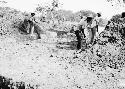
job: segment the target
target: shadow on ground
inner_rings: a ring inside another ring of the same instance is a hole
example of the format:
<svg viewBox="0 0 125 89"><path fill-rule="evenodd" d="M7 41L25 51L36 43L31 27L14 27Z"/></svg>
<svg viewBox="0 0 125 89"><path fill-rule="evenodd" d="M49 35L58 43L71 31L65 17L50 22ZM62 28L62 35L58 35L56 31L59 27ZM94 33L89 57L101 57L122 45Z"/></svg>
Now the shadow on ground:
<svg viewBox="0 0 125 89"><path fill-rule="evenodd" d="M56 47L59 49L74 50L77 50L77 41L72 41L68 42L63 42L57 43Z"/></svg>
<svg viewBox="0 0 125 89"><path fill-rule="evenodd" d="M14 87L16 87L16 89L20 89L25 89L25 83L23 82L16 82L14 85L14 82L10 82L13 80L10 78L8 78L0 75L0 89L15 89Z"/></svg>

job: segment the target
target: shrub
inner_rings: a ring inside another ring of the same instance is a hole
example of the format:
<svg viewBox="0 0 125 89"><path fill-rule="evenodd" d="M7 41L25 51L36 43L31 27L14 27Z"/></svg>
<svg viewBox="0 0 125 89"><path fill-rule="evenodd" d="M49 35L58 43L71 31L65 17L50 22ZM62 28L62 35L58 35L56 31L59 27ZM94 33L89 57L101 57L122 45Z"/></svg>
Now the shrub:
<svg viewBox="0 0 125 89"><path fill-rule="evenodd" d="M3 35L8 35L6 34L11 35L9 34L13 32L15 27L18 27L21 22L22 20L23 22L24 17L22 13L14 9L8 8L9 7L4 7L2 8L1 6L0 11L0 17L1 15L0 24L0 34Z"/></svg>

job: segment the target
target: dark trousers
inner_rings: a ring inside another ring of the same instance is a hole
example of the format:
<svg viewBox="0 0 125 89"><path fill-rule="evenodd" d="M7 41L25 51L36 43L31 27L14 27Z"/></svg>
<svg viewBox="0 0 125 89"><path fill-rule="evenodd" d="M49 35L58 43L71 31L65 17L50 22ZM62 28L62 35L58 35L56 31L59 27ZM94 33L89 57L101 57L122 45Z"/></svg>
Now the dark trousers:
<svg viewBox="0 0 125 89"><path fill-rule="evenodd" d="M90 34L90 44L93 44L95 36L96 36L96 32L97 28L96 26L92 28L91 27Z"/></svg>
<svg viewBox="0 0 125 89"><path fill-rule="evenodd" d="M78 41L77 45L77 49L81 49L81 43L82 37L81 39L80 31L78 30L74 32L76 33L75 34L77 38L77 43Z"/></svg>
<svg viewBox="0 0 125 89"><path fill-rule="evenodd" d="M41 39L40 32L41 32L41 28L36 24L34 24L34 31L37 35L37 39Z"/></svg>
<svg viewBox="0 0 125 89"><path fill-rule="evenodd" d="M85 39L85 37L84 28L83 30L82 25L79 26L79 31L81 31Z"/></svg>
<svg viewBox="0 0 125 89"><path fill-rule="evenodd" d="M77 49L81 49L82 45L82 37L85 38L84 28L83 30L82 25L81 25L77 28L80 30L76 30L75 33L75 34L77 38L77 43L78 41L77 45Z"/></svg>

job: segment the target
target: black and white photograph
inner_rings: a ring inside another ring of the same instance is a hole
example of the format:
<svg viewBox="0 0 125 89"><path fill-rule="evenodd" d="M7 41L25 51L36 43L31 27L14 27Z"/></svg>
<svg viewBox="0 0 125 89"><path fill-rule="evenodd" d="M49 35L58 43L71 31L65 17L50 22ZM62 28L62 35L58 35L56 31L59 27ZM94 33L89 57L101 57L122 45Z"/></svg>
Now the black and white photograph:
<svg viewBox="0 0 125 89"><path fill-rule="evenodd" d="M125 33L125 0L0 0L0 89L125 89Z"/></svg>

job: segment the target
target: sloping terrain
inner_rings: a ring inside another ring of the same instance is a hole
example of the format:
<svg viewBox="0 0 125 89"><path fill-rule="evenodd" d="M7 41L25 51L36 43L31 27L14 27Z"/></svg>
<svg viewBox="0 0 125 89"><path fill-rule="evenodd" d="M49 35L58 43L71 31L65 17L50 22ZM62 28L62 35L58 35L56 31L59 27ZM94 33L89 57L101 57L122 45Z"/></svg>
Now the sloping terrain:
<svg viewBox="0 0 125 89"><path fill-rule="evenodd" d="M16 17L13 13L16 11L10 11L12 12L6 11L8 12L1 12L2 18L1 16L1 21L0 25L2 28L0 31L1 32L0 41L0 89L124 89L124 80L125 76L124 75L125 71L124 66L125 63L124 58L124 45L122 45L123 42L117 37L113 36L114 41L112 41L112 37L110 33L107 31L103 32L99 30L99 33L101 33L100 37L97 37L97 40L94 46L82 52L79 52L76 48L76 44L77 44L75 35L71 34L67 34L71 26L66 25L67 29L66 30L57 28L56 30L47 30L52 27L47 23L43 24L41 28L44 30L46 30L46 34L41 34L42 38L43 39L35 40L35 34L33 38L28 35L20 34L17 28L18 24L20 20L24 19L22 14L17 12L15 13ZM5 27L6 24L10 26ZM66 28L63 26L59 28ZM118 41L115 40L118 39ZM3 15L6 14L8 15Z"/></svg>
<svg viewBox="0 0 125 89"><path fill-rule="evenodd" d="M108 67L107 66L107 70L101 69L102 68L97 66L93 67L89 64L92 60L91 58L93 54L88 50L85 52L79 53L75 50L60 49L56 47L57 43L52 42L52 43L43 42L42 40L26 41L19 41L12 37L1 37L0 46L0 73L2 77L3 75L6 79L10 78L12 80L11 81L8 85L14 86L19 88L20 89L22 85L23 89L25 84L25 88L30 89L114 89L118 89L118 85L117 87L118 82L116 78L118 78L118 74L117 70L114 70ZM8 84L3 84L2 89L6 89L3 87ZM97 58L96 55L95 58ZM111 48L106 48L109 49ZM115 51L110 51L113 52ZM95 70L94 72L92 71ZM5 80L8 81L10 80Z"/></svg>

